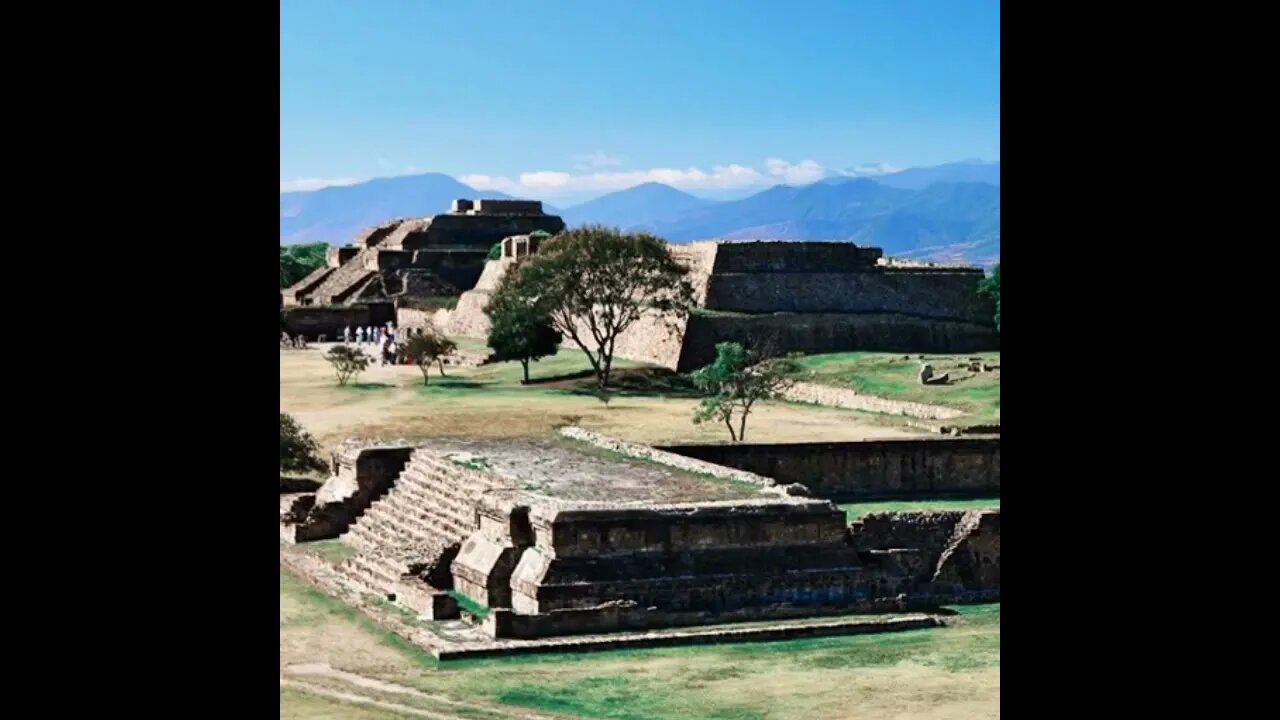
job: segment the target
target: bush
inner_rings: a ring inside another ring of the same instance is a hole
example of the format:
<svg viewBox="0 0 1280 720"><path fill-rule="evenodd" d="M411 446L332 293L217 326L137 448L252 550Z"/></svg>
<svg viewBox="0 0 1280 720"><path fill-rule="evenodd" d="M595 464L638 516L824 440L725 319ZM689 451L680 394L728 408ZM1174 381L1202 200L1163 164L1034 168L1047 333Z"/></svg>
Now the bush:
<svg viewBox="0 0 1280 720"><path fill-rule="evenodd" d="M487 260L497 260L501 258L502 254L502 244L499 242L492 245L488 253Z"/></svg>
<svg viewBox="0 0 1280 720"><path fill-rule="evenodd" d="M401 344L401 351L407 357L420 369L424 378L424 384L429 384L429 372L433 363L438 364L440 374L444 377L443 359L456 351L456 343L448 339L434 327L429 327L422 333L409 337L408 341Z"/></svg>
<svg viewBox="0 0 1280 720"><path fill-rule="evenodd" d="M337 345L330 349L325 358L335 369L339 386L345 386L350 379L367 369L370 358L360 349L342 345Z"/></svg>
<svg viewBox="0 0 1280 720"><path fill-rule="evenodd" d="M280 413L280 465L281 473L288 472L306 473L311 472L324 472L329 468L319 456L319 446L313 437L308 433L288 414Z"/></svg>

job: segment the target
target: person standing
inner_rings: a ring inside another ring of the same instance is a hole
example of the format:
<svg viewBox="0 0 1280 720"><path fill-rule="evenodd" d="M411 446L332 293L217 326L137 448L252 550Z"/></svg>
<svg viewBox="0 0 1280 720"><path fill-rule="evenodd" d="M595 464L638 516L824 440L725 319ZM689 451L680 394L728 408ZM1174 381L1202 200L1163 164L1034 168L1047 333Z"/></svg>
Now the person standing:
<svg viewBox="0 0 1280 720"><path fill-rule="evenodd" d="M343 335L343 343L348 345L351 341L351 329L349 325L344 326Z"/></svg>
<svg viewBox="0 0 1280 720"><path fill-rule="evenodd" d="M357 326L357 344L363 345L365 341L365 328L362 326Z"/></svg>

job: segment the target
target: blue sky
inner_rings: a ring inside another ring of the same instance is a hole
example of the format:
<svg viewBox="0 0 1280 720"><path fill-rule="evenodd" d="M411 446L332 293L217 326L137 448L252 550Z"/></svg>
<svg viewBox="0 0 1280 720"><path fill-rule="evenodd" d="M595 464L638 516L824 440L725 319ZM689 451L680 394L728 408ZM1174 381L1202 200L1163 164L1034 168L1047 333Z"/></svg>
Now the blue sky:
<svg viewBox="0 0 1280 720"><path fill-rule="evenodd" d="M281 0L281 189L301 189L418 172L444 172L483 189L550 198L604 192L655 179L700 194L786 182L797 184L839 171L873 172L974 158L999 160L999 2L940 0L540 0Z"/></svg>

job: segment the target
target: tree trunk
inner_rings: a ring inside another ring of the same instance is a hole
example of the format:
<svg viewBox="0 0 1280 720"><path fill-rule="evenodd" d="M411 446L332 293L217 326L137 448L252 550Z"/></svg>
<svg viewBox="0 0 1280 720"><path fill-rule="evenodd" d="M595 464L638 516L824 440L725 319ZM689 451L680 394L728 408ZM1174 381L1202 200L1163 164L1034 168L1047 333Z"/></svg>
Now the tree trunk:
<svg viewBox="0 0 1280 720"><path fill-rule="evenodd" d="M745 440L745 425L747 417L747 413L745 410L740 418L738 436L738 441L742 441Z"/></svg>
<svg viewBox="0 0 1280 720"><path fill-rule="evenodd" d="M520 360L523 367L523 375L524 379L522 384L529 384L529 359L525 358Z"/></svg>
<svg viewBox="0 0 1280 720"><path fill-rule="evenodd" d="M605 349L602 345L600 349L601 363L601 368L598 374L599 378L599 387L602 389L607 388L609 380L611 369L612 353L605 355Z"/></svg>
<svg viewBox="0 0 1280 720"><path fill-rule="evenodd" d="M424 379L424 385L429 385L429 378L430 364L425 364L423 365L419 365L420 371L422 372Z"/></svg>
<svg viewBox="0 0 1280 720"><path fill-rule="evenodd" d="M731 441L736 442L738 441L738 437L735 433L733 426L731 422L731 416L724 416L724 421L730 433L731 437Z"/></svg>
<svg viewBox="0 0 1280 720"><path fill-rule="evenodd" d="M439 372L441 377L446 377L444 370L443 358L437 358L438 368L439 366Z"/></svg>

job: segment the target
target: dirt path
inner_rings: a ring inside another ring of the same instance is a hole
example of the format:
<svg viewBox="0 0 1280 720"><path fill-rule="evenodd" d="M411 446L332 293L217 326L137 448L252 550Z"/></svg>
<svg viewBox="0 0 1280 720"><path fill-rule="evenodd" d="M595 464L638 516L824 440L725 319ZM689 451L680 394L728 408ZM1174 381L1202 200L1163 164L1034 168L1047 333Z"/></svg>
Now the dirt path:
<svg viewBox="0 0 1280 720"><path fill-rule="evenodd" d="M469 710L482 711L523 720L565 720L571 716L540 714L516 708L475 701L465 702L441 695L426 692L410 687L337 669L325 663L290 664L282 669L281 685L332 699L373 706L396 712L443 720L470 720L464 717L421 707L391 702L359 693L356 689L411 698L454 707L461 711ZM307 680L318 679L335 681L351 687L346 690L339 690Z"/></svg>

